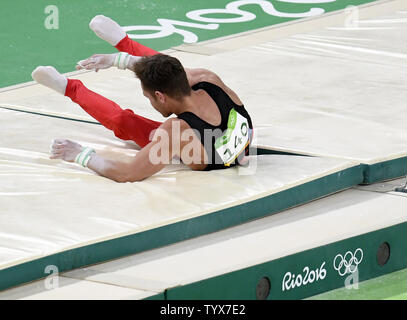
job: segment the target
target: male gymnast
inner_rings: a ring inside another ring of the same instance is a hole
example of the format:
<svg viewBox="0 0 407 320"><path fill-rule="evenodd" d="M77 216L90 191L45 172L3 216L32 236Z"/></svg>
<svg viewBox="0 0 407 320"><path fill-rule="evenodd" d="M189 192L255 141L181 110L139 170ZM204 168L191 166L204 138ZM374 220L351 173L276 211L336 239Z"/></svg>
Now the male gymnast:
<svg viewBox="0 0 407 320"><path fill-rule="evenodd" d="M206 69L184 69L179 60L156 51L130 39L120 26L114 20L100 14L92 19L89 25L96 35L118 49L119 53L111 54L97 54L78 62L77 69L99 70L113 67L132 70L140 81L144 96L149 99L152 106L165 117L176 115L162 123L137 115L131 109L123 109L112 101L86 88L80 80L68 79L51 66L39 66L32 72L32 79L68 97L105 127L113 131L115 136L123 140L132 140L142 148L130 162L126 162L106 159L90 148L66 139L55 139L52 146L50 159L61 159L68 162L75 162L94 171L100 175L118 182L133 182L145 179L160 171L176 157L193 170L209 170L226 168L247 163L247 157L252 136L252 123L249 115L236 93L226 86L216 74Z"/></svg>

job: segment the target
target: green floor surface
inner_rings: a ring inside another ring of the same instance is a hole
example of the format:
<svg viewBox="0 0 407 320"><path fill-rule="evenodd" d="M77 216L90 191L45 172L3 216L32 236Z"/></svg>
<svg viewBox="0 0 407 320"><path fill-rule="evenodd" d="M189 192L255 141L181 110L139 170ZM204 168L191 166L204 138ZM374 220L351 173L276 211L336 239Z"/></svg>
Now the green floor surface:
<svg viewBox="0 0 407 320"><path fill-rule="evenodd" d="M311 300L378 300L382 299L391 300L407 300L407 268L399 271L395 272L359 283L357 288L350 288L348 289L345 287L334 290L309 298Z"/></svg>
<svg viewBox="0 0 407 320"><path fill-rule="evenodd" d="M55 0L51 2L40 0L1 0L0 5L0 26L1 30L0 43L1 50L0 59L0 88L32 80L31 73L37 65L53 65L62 73L73 71L77 61L96 53L106 53L115 52L115 49L95 36L88 26L90 19L98 14L103 14L114 19L122 26L136 25L159 26L157 19L173 20L173 27L181 31L160 38L139 40L144 44L158 50L163 50L182 44L184 40L182 32L186 31L196 36L198 41L202 41L264 27L292 20L287 14L308 12L311 8L320 8L327 12L345 8L349 5L360 5L374 0L338 0L326 3L306 4L274 0L270 1L240 1L240 14L219 13L219 10L238 2L229 0L208 0L204 1L188 0L168 0L164 1L154 0L111 0L107 1L91 0ZM203 14L202 17L230 19L228 23L218 23L218 27L213 30L204 29L207 22L191 20L186 16L188 12L203 9L218 9L218 13ZM280 16L272 15L265 12L261 6L267 4L273 6ZM139 30L138 34L153 34L159 31L149 30ZM231 23L231 19L240 18L241 22ZM192 27L191 23L197 25Z"/></svg>

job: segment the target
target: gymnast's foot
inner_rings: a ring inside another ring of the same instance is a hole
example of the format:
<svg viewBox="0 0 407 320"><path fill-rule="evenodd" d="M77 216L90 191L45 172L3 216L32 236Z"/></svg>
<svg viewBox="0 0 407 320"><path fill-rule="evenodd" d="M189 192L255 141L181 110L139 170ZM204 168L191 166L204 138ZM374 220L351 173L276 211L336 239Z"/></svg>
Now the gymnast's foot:
<svg viewBox="0 0 407 320"><path fill-rule="evenodd" d="M67 78L60 74L54 67L50 66L38 66L32 73L32 77L35 81L56 91L64 95L66 90L67 82L68 82Z"/></svg>
<svg viewBox="0 0 407 320"><path fill-rule="evenodd" d="M112 46L116 46L126 35L125 31L120 27L120 25L110 18L103 15L97 15L90 21L89 25L90 29L94 31L97 36L111 44Z"/></svg>

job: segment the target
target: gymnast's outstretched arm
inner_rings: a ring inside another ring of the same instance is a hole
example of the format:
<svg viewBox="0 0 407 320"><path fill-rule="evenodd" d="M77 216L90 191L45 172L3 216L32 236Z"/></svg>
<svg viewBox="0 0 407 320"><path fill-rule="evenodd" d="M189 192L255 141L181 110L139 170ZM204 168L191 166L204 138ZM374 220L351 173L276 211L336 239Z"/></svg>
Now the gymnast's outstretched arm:
<svg viewBox="0 0 407 320"><path fill-rule="evenodd" d="M61 159L68 162L75 162L94 171L100 175L118 182L134 182L141 181L153 175L163 169L174 157L181 159L183 163L194 170L204 170L207 165L208 160L203 147L199 139L195 137L187 141L181 139L185 130L190 130L188 124L181 119L171 118L166 121L156 130L152 141L139 151L135 157L126 162L118 160L109 160L100 155L95 153L91 148L84 147L77 143L66 139L56 139L52 146L50 159ZM174 134L176 127L180 130L179 135ZM190 150L195 150L191 157Z"/></svg>
<svg viewBox="0 0 407 320"><path fill-rule="evenodd" d="M102 176L119 183L141 181L153 175L163 169L167 163L161 159L166 159L170 160L169 156L172 152L169 138L167 146L164 141L152 141L137 153L130 161L114 160L108 159L101 155L96 153L92 148L85 147L73 141L65 139L55 139L51 148L51 154L50 159L60 159L69 162L74 162L90 169ZM161 158L154 157L156 154L155 149L159 149L161 153ZM162 128L156 130L165 130L166 125L163 125ZM167 158L163 153L169 153Z"/></svg>
<svg viewBox="0 0 407 320"><path fill-rule="evenodd" d="M96 72L101 69L106 69L114 66L120 69L128 69L135 72L135 64L143 57L137 56L133 56L127 53L119 52L120 53L108 54L97 54L93 55L87 59L79 61L76 68L79 69L95 70ZM212 83L222 88L231 98L236 104L241 105L243 104L235 92L224 83L218 75L211 71L203 68L197 68L193 69L189 68L185 68L188 81L191 87L198 82L204 81Z"/></svg>

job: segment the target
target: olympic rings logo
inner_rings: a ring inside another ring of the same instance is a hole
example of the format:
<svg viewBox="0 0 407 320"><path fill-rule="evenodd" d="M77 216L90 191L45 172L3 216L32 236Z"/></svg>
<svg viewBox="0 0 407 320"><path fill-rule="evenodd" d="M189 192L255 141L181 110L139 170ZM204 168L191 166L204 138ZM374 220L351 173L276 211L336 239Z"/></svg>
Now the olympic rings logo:
<svg viewBox="0 0 407 320"><path fill-rule="evenodd" d="M347 251L343 257L341 254L336 255L334 259L333 265L335 270L337 270L340 276L343 276L349 273L354 273L357 269L358 265L362 262L363 258L363 251L361 248L357 248L353 254L351 251Z"/></svg>

